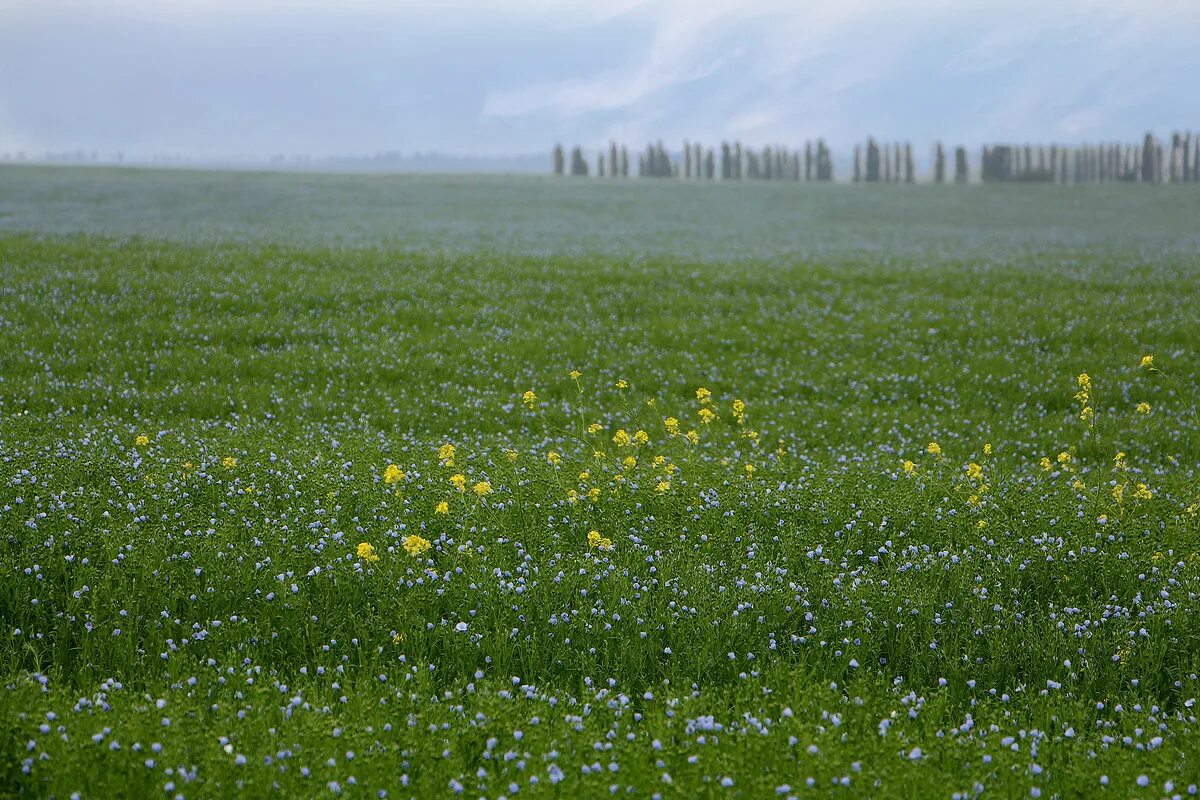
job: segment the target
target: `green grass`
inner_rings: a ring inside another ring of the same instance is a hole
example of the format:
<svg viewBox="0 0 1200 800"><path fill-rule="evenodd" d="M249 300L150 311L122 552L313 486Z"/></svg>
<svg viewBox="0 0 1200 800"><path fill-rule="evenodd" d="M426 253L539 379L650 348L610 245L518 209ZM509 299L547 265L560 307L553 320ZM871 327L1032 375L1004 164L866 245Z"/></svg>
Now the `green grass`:
<svg viewBox="0 0 1200 800"><path fill-rule="evenodd" d="M731 796L1186 796L1200 780L1200 525L1188 509L1199 500L1200 261L1195 230L1200 195L1183 187L865 187L692 186L512 179L442 179L7 168L0 183L0 796L392 796ZM1078 373L1091 375L1095 426L1079 420ZM702 423L697 388L710 389L717 419ZM647 444L618 446L616 431L647 431ZM696 445L667 431L666 416L697 432ZM612 540L611 551L587 547L590 530ZM418 556L404 551L410 535L433 545ZM407 473L397 485L383 482L389 463ZM456 446L453 466L438 459L445 442ZM374 546L378 562L358 557L359 542Z"/></svg>

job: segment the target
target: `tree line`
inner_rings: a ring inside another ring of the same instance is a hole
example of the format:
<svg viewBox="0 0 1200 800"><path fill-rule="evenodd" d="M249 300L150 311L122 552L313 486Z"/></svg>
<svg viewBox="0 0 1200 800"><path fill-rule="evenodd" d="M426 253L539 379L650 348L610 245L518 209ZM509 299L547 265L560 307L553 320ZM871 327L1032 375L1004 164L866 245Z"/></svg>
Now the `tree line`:
<svg viewBox="0 0 1200 800"><path fill-rule="evenodd" d="M1140 142L1073 145L983 144L978 157L979 180L986 183L1001 182L1057 183L1136 182L1155 184L1200 181L1200 132L1175 132L1167 143L1148 132ZM835 157L823 139L806 142L802 149L778 145L753 148L736 141L713 147L685 140L680 151L669 152L661 141L649 144L636 156L635 177L694 180L780 180L798 182L833 182ZM918 181L912 142L880 143L870 136L865 143L853 145L852 180L856 183L914 183ZM560 143L552 151L552 171L557 176L629 178L632 170L627 146L612 142L589 160L580 146L573 147L568 155ZM966 147L953 147L953 164L942 141L932 147L930 180L934 183L966 183L971 181L971 158Z"/></svg>

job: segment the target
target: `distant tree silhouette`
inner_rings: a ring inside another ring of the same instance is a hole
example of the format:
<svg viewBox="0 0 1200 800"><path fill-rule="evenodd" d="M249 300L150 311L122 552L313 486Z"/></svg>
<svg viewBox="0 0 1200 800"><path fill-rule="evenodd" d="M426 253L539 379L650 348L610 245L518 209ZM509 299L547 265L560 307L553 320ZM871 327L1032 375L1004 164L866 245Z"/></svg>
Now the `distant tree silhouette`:
<svg viewBox="0 0 1200 800"><path fill-rule="evenodd" d="M890 146L884 144L883 149L883 165L884 169L883 182L888 183L892 182L892 164L891 155L892 151Z"/></svg>
<svg viewBox="0 0 1200 800"><path fill-rule="evenodd" d="M1144 138L1142 148L1142 165L1141 174L1143 182L1152 183L1157 183L1156 177L1155 158L1156 143L1152 133L1147 132Z"/></svg>
<svg viewBox="0 0 1200 800"><path fill-rule="evenodd" d="M734 159L733 163L734 171L734 178L740 180L743 176L744 172L743 161L743 149L740 141L735 143L734 150Z"/></svg>
<svg viewBox="0 0 1200 800"><path fill-rule="evenodd" d="M685 179L690 179L692 176L692 152L688 141L685 138L683 145L683 153L684 161L683 172Z"/></svg>
<svg viewBox="0 0 1200 800"><path fill-rule="evenodd" d="M597 177L605 178L605 157L602 151L597 156L597 172L596 170Z"/></svg>
<svg viewBox="0 0 1200 800"><path fill-rule="evenodd" d="M862 179L862 146L856 143L854 147L853 166L853 183L859 183Z"/></svg>
<svg viewBox="0 0 1200 800"><path fill-rule="evenodd" d="M565 164L564 152L561 144L556 144L553 150L552 156L553 168L553 174L556 176L561 176L564 174Z"/></svg>
<svg viewBox="0 0 1200 800"><path fill-rule="evenodd" d="M968 182L969 178L969 168L966 148L958 146L955 152L955 183L964 184Z"/></svg>
<svg viewBox="0 0 1200 800"><path fill-rule="evenodd" d="M610 141L608 162L610 177L620 177L620 171L618 149L617 145L615 141Z"/></svg>
<svg viewBox="0 0 1200 800"><path fill-rule="evenodd" d="M572 151L571 160L571 176L588 176L588 165L580 149L577 145Z"/></svg>
<svg viewBox="0 0 1200 800"><path fill-rule="evenodd" d="M866 181L874 183L881 181L881 158L880 149L873 137L869 137L867 144L866 173Z"/></svg>
<svg viewBox="0 0 1200 800"><path fill-rule="evenodd" d="M906 143L904 153L904 166L905 182L911 184L915 182L915 170L912 147L911 143Z"/></svg>
<svg viewBox="0 0 1200 800"><path fill-rule="evenodd" d="M813 169L814 163L812 146L811 142L806 141L805 145L804 158L805 163L804 172L804 179L807 183L813 180Z"/></svg>
<svg viewBox="0 0 1200 800"><path fill-rule="evenodd" d="M620 150L620 175L623 177L629 177L629 158L627 149L625 145L621 145Z"/></svg>
<svg viewBox="0 0 1200 800"><path fill-rule="evenodd" d="M818 181L828 182L833 180L833 168L831 152L821 137L817 141L816 168Z"/></svg>
<svg viewBox="0 0 1200 800"><path fill-rule="evenodd" d="M934 159L934 183L941 184L945 182L945 175L946 161L945 150L943 145L940 141L936 143Z"/></svg>

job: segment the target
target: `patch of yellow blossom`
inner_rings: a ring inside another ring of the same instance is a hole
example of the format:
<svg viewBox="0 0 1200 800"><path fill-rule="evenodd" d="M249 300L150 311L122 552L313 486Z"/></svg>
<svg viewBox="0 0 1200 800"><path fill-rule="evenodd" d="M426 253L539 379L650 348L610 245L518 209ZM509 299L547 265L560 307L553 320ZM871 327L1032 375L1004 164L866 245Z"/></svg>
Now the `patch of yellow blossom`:
<svg viewBox="0 0 1200 800"><path fill-rule="evenodd" d="M978 481L982 478L983 472L981 465L975 462L970 462L967 466L967 475L970 480Z"/></svg>
<svg viewBox="0 0 1200 800"><path fill-rule="evenodd" d="M231 470L237 467L238 462L236 458L231 456L228 456L222 459L222 466L227 470Z"/></svg>
<svg viewBox="0 0 1200 800"><path fill-rule="evenodd" d="M461 473L456 473L450 477L449 481L458 491L463 492L465 491L466 481L466 477Z"/></svg>
<svg viewBox="0 0 1200 800"><path fill-rule="evenodd" d="M1154 355L1144 355L1141 359L1139 365L1140 367L1153 369Z"/></svg>
<svg viewBox="0 0 1200 800"><path fill-rule="evenodd" d="M740 399L735 399L732 404L732 412L737 424L742 425L745 419L745 415L746 405L744 401Z"/></svg>
<svg viewBox="0 0 1200 800"><path fill-rule="evenodd" d="M669 491L671 487L671 483L666 480L660 480L655 487L655 492L658 494L664 494Z"/></svg>
<svg viewBox="0 0 1200 800"><path fill-rule="evenodd" d="M623 459L622 464L622 468L625 470L630 470L637 466L637 459L632 456L628 456Z"/></svg>
<svg viewBox="0 0 1200 800"><path fill-rule="evenodd" d="M604 430L604 426L600 422L595 422L587 425L587 433L591 434L595 434L600 432Z"/></svg>
<svg viewBox="0 0 1200 800"><path fill-rule="evenodd" d="M506 458L510 463L514 463L519 457L519 453L513 449L507 449L504 454Z"/></svg>
<svg viewBox="0 0 1200 800"><path fill-rule="evenodd" d="M624 379L620 379L615 383L615 387L620 390L626 390L629 386L628 382Z"/></svg>
<svg viewBox="0 0 1200 800"><path fill-rule="evenodd" d="M699 438L697 431L693 429L688 431L685 435L685 438L693 445L697 445Z"/></svg>
<svg viewBox="0 0 1200 800"><path fill-rule="evenodd" d="M927 453L936 456L940 456L942 453L942 449L937 442L929 442L926 448Z"/></svg>
<svg viewBox="0 0 1200 800"><path fill-rule="evenodd" d="M533 390L529 389L522 394L522 401L528 409L532 410L536 406L537 396Z"/></svg>
<svg viewBox="0 0 1200 800"><path fill-rule="evenodd" d="M419 555L429 550L432 546L430 541L418 535L410 534L404 540L403 547L408 554L414 556Z"/></svg>
<svg viewBox="0 0 1200 800"><path fill-rule="evenodd" d="M750 463L746 463L743 468L745 472L747 477L753 476L755 469L754 465Z"/></svg>
<svg viewBox="0 0 1200 800"><path fill-rule="evenodd" d="M587 540L589 548L598 549L608 551L613 550L613 544L610 538L602 536L597 530L591 530L587 535Z"/></svg>
<svg viewBox="0 0 1200 800"><path fill-rule="evenodd" d="M456 447L452 444L448 442L440 446L438 450L438 456L443 466L450 467L454 467L454 460L456 453Z"/></svg>
<svg viewBox="0 0 1200 800"><path fill-rule="evenodd" d="M555 451L549 451L547 454L547 460L551 465L556 467L560 465L562 459L560 454Z"/></svg>
<svg viewBox="0 0 1200 800"><path fill-rule="evenodd" d="M664 419L664 425L669 435L676 436L680 434L679 420L672 416L670 416Z"/></svg>
<svg viewBox="0 0 1200 800"><path fill-rule="evenodd" d="M582 373L579 371L574 369L570 371L569 376L571 380L576 381L581 377Z"/></svg>
<svg viewBox="0 0 1200 800"><path fill-rule="evenodd" d="M1150 404L1143 401L1138 404L1136 408L1137 413L1142 414L1147 414L1150 412L1151 408Z"/></svg>
<svg viewBox="0 0 1200 800"><path fill-rule="evenodd" d="M149 445L150 441L149 437L143 434L136 436L135 445L139 447L144 447Z"/></svg>
<svg viewBox="0 0 1200 800"><path fill-rule="evenodd" d="M357 547L357 557L365 562L372 563L379 561L379 557L374 546L366 542L360 542Z"/></svg>
<svg viewBox="0 0 1200 800"><path fill-rule="evenodd" d="M633 444L640 446L648 443L649 439L647 432L639 429L639 430L635 432L632 438Z"/></svg>
<svg viewBox="0 0 1200 800"><path fill-rule="evenodd" d="M473 489L474 494L478 497L481 498L492 493L493 491L491 484L487 481L481 481L474 484Z"/></svg>
<svg viewBox="0 0 1200 800"><path fill-rule="evenodd" d="M915 470L915 465L913 461L907 459L902 461L902 469L906 475L910 475L914 474Z"/></svg>
<svg viewBox="0 0 1200 800"><path fill-rule="evenodd" d="M709 407L703 407L698 411L698 415L702 423L708 425L717 415Z"/></svg>
<svg viewBox="0 0 1200 800"><path fill-rule="evenodd" d="M385 469L383 478L386 485L392 485L400 482L404 480L407 475L395 464L389 464Z"/></svg>
<svg viewBox="0 0 1200 800"><path fill-rule="evenodd" d="M434 510L436 514L445 515L449 513L449 506L447 501L444 500L437 503Z"/></svg>
<svg viewBox="0 0 1200 800"><path fill-rule="evenodd" d="M703 404L707 404L711 399L711 392L707 388L701 387L695 391L696 399Z"/></svg>
<svg viewBox="0 0 1200 800"><path fill-rule="evenodd" d="M624 429L620 429L612 436L612 441L619 447L629 446L631 444L632 440L629 434Z"/></svg>

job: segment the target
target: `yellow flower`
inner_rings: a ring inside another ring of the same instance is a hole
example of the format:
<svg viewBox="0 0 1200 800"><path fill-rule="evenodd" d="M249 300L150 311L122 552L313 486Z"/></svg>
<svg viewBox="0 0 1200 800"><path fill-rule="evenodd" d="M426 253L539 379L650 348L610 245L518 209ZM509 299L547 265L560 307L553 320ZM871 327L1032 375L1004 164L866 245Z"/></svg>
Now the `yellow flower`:
<svg viewBox="0 0 1200 800"><path fill-rule="evenodd" d="M389 464L386 468L383 476L385 484L390 485L397 483L405 479L406 475L396 464Z"/></svg>
<svg viewBox="0 0 1200 800"><path fill-rule="evenodd" d="M672 416L667 418L663 421L668 434L674 436L679 435L680 431L679 420Z"/></svg>
<svg viewBox="0 0 1200 800"><path fill-rule="evenodd" d="M665 465L666 461L665 456L660 454L655 456L653 460L653 465L660 468Z"/></svg>
<svg viewBox="0 0 1200 800"><path fill-rule="evenodd" d="M1141 500L1148 500L1152 498L1152 493L1146 483L1137 483L1134 495L1135 498Z"/></svg>
<svg viewBox="0 0 1200 800"><path fill-rule="evenodd" d="M745 402L740 399L735 399L732 404L732 412L738 424L742 424L744 421L746 406Z"/></svg>
<svg viewBox="0 0 1200 800"><path fill-rule="evenodd" d="M567 499L570 504L573 505L577 503L579 498L578 493L575 489L570 489L567 494Z"/></svg>
<svg viewBox="0 0 1200 800"><path fill-rule="evenodd" d="M628 470L633 469L637 464L637 459L632 456L628 456L623 459L622 464L623 469Z"/></svg>
<svg viewBox="0 0 1200 800"><path fill-rule="evenodd" d="M429 550L432 546L430 541L418 535L412 534L406 537L403 544L405 550L409 555L416 556Z"/></svg>
<svg viewBox="0 0 1200 800"><path fill-rule="evenodd" d="M913 461L909 460L902 460L902 467L905 474L910 475L915 472L915 465Z"/></svg>
<svg viewBox="0 0 1200 800"><path fill-rule="evenodd" d="M447 501L443 500L438 502L435 507L435 513L438 514L445 515L449 513L449 507Z"/></svg>
<svg viewBox="0 0 1200 800"><path fill-rule="evenodd" d="M1048 472L1053 469L1053 464L1048 457L1042 457L1039 462L1041 469Z"/></svg>
<svg viewBox="0 0 1200 800"><path fill-rule="evenodd" d="M631 439L635 445L645 445L648 441L648 435L646 431L642 430L637 430Z"/></svg>
<svg viewBox="0 0 1200 800"><path fill-rule="evenodd" d="M561 458L560 454L555 451L551 451L547 453L547 461L553 466L558 466L561 462Z"/></svg>
<svg viewBox="0 0 1200 800"><path fill-rule="evenodd" d="M1142 367L1153 368L1154 355L1145 355L1141 358L1139 366Z"/></svg>
<svg viewBox="0 0 1200 800"><path fill-rule="evenodd" d="M1193 503L1185 509L1185 513L1190 517L1195 517L1200 510L1200 503Z"/></svg>
<svg viewBox="0 0 1200 800"><path fill-rule="evenodd" d="M237 459L231 456L226 456L222 461L222 466L227 470L231 470L235 468L238 463Z"/></svg>
<svg viewBox="0 0 1200 800"><path fill-rule="evenodd" d="M632 440L629 434L624 429L620 429L613 435L612 440L618 447L622 447L630 445Z"/></svg>
<svg viewBox="0 0 1200 800"><path fill-rule="evenodd" d="M511 463L515 462L518 458L519 454L516 450L512 449L507 449L504 453L507 460Z"/></svg>
<svg viewBox="0 0 1200 800"><path fill-rule="evenodd" d="M600 422L595 422L587 425L587 432L590 434L595 434L603 430L604 426Z"/></svg>
<svg viewBox="0 0 1200 800"><path fill-rule="evenodd" d="M1080 388L1086 390L1090 390L1092 386L1092 382L1090 376L1086 373L1081 373L1077 378L1077 382Z"/></svg>
<svg viewBox="0 0 1200 800"><path fill-rule="evenodd" d="M752 476L755 471L754 465L750 463L746 463L744 466L744 470L747 476L748 477Z"/></svg>
<svg viewBox="0 0 1200 800"><path fill-rule="evenodd" d="M1151 409L1151 405L1144 401L1139 403L1136 409L1137 413L1144 414L1148 414Z"/></svg>
<svg viewBox="0 0 1200 800"><path fill-rule="evenodd" d="M578 479L580 483L586 483L590 478L590 470L585 470L579 474Z"/></svg>
<svg viewBox="0 0 1200 800"><path fill-rule="evenodd" d="M629 383L624 379L619 379L615 385L617 389L623 390L628 389Z"/></svg>
<svg viewBox="0 0 1200 800"><path fill-rule="evenodd" d="M973 507L976 507L980 505L980 499L978 495L971 495L968 499L968 504Z"/></svg>
<svg viewBox="0 0 1200 800"><path fill-rule="evenodd" d="M587 535L587 541L590 548L598 549L608 551L613 549L612 541L608 538L601 535L598 531L592 530Z"/></svg>
<svg viewBox="0 0 1200 800"><path fill-rule="evenodd" d="M1086 486L1079 478L1075 478L1072 483L1072 488L1073 488L1079 491L1085 490Z"/></svg>
<svg viewBox="0 0 1200 800"><path fill-rule="evenodd" d="M143 434L144 435L138 435L135 440L135 445L139 447L144 447L149 445L150 441L149 437Z"/></svg>
<svg viewBox="0 0 1200 800"><path fill-rule="evenodd" d="M595 503L599 498L601 491L598 487L592 487L587 493L589 500Z"/></svg>
<svg viewBox="0 0 1200 800"><path fill-rule="evenodd" d="M1113 486L1111 493L1114 500L1119 503L1123 501L1124 493L1127 484L1123 483Z"/></svg>
<svg viewBox="0 0 1200 800"><path fill-rule="evenodd" d="M709 407L702 407L698 412L698 416L703 424L709 424L717 415Z"/></svg>
<svg viewBox="0 0 1200 800"><path fill-rule="evenodd" d="M493 490L491 484L487 481L481 481L474 484L473 489L476 496L480 498L492 493Z"/></svg>
<svg viewBox="0 0 1200 800"><path fill-rule="evenodd" d="M977 523L977 528L982 529L986 527L988 523L985 519L980 519Z"/></svg>
<svg viewBox="0 0 1200 800"><path fill-rule="evenodd" d="M653 408L656 403L656 398L652 397L648 397L645 401L646 406Z"/></svg>
<svg viewBox="0 0 1200 800"><path fill-rule="evenodd" d="M665 472L669 475L673 475L675 471L679 469L678 465L673 463L668 463L665 467Z"/></svg>
<svg viewBox="0 0 1200 800"><path fill-rule="evenodd" d="M1126 461L1125 463L1126 453L1123 451L1118 451L1113 458L1114 468L1120 470L1126 468Z"/></svg>
<svg viewBox="0 0 1200 800"><path fill-rule="evenodd" d="M942 449L938 443L934 442L930 442L927 446L926 450L929 454L937 456L942 454Z"/></svg>
<svg viewBox="0 0 1200 800"><path fill-rule="evenodd" d="M1058 464L1070 464L1072 461L1072 457L1070 453L1066 451L1061 451L1056 457Z"/></svg>
<svg viewBox="0 0 1200 800"><path fill-rule="evenodd" d="M665 480L661 480L656 484L655 489L656 493L663 494L669 491L671 487L671 483Z"/></svg>
<svg viewBox="0 0 1200 800"><path fill-rule="evenodd" d="M450 477L449 481L457 490L461 492L465 491L466 479L465 474L457 473Z"/></svg>
<svg viewBox="0 0 1200 800"><path fill-rule="evenodd" d="M363 542L357 545L357 554L358 558L369 563L373 563L379 561L379 557L374 546L367 542Z"/></svg>
<svg viewBox="0 0 1200 800"><path fill-rule="evenodd" d="M685 438L693 445L698 444L699 437L698 433L694 429L689 431L685 434Z"/></svg>
<svg viewBox="0 0 1200 800"><path fill-rule="evenodd" d="M537 396L533 390L529 389L522 394L522 401L528 409L534 409L537 400Z"/></svg>
<svg viewBox="0 0 1200 800"><path fill-rule="evenodd" d="M577 380L581 377L582 373L577 370L570 370L569 377L573 380Z"/></svg>
<svg viewBox="0 0 1200 800"><path fill-rule="evenodd" d="M443 465L450 467L454 466L454 460L456 452L456 447L452 444L447 442L440 446L438 452L438 456Z"/></svg>
<svg viewBox="0 0 1200 800"><path fill-rule="evenodd" d="M708 403L711 398L711 392L706 388L701 387L696 390L695 395L697 400L702 403Z"/></svg>
<svg viewBox="0 0 1200 800"><path fill-rule="evenodd" d="M745 429L742 433L743 436L752 440L756 445L759 441L760 437L760 433L752 429Z"/></svg>
<svg viewBox="0 0 1200 800"><path fill-rule="evenodd" d="M983 452L985 456L991 455L993 451L993 446L989 443L985 443L983 448Z"/></svg>
<svg viewBox="0 0 1200 800"><path fill-rule="evenodd" d="M977 480L981 479L983 474L981 465L975 462L970 462L967 467L967 474L969 479L973 480Z"/></svg>
<svg viewBox="0 0 1200 800"><path fill-rule="evenodd" d="M1083 421L1087 422L1094 418L1095 413L1093 408L1089 406L1086 406L1081 409L1079 417Z"/></svg>

